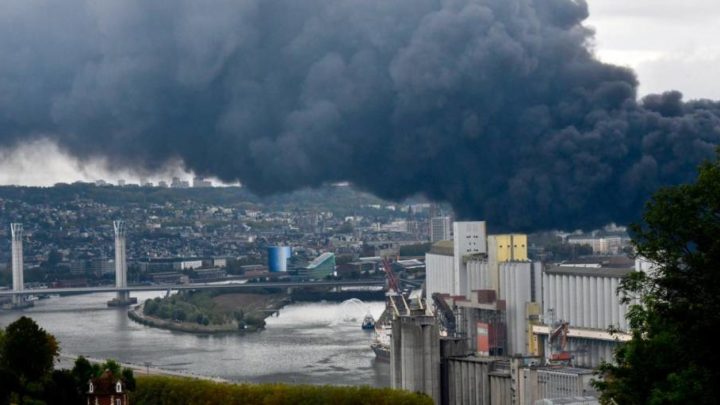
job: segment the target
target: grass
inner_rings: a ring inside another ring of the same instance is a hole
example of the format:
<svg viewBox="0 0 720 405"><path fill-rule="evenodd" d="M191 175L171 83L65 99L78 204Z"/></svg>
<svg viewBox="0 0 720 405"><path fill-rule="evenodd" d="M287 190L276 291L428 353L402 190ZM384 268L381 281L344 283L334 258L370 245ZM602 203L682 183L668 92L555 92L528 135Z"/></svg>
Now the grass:
<svg viewBox="0 0 720 405"><path fill-rule="evenodd" d="M432 405L432 399L422 394L386 388L359 387L271 384L226 384L194 379L162 376L138 376L136 390L132 393L130 402L135 405L194 404L212 405L217 404L255 404L259 405L300 404L304 405L319 404L353 404Z"/></svg>

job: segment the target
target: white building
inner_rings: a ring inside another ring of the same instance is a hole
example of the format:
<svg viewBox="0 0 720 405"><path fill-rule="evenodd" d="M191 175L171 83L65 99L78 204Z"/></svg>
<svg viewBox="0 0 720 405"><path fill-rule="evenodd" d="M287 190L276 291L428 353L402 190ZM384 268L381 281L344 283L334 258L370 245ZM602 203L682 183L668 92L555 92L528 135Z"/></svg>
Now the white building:
<svg viewBox="0 0 720 405"><path fill-rule="evenodd" d="M431 299L432 293L436 292L461 296L467 296L470 292L468 281L467 258L473 256L485 255L487 251L486 227L484 221L477 221L473 222L453 222L454 236L454 241L445 240L435 243L430 252L426 254L426 283L427 299Z"/></svg>
<svg viewBox="0 0 720 405"><path fill-rule="evenodd" d="M430 224L430 238L433 243L443 240L449 240L452 238L451 233L451 224L449 216L431 217Z"/></svg>
<svg viewBox="0 0 720 405"><path fill-rule="evenodd" d="M588 245L592 247L594 254L617 254L621 253L624 247L628 244L629 238L625 236L613 235L598 236L590 235L575 235L567 237L567 241L569 244L580 245Z"/></svg>
<svg viewBox="0 0 720 405"><path fill-rule="evenodd" d="M489 263L488 258L488 241L485 222L455 222L453 226L454 232L454 241L437 241L426 255L426 286L427 300L431 300L434 293L449 294L459 306L463 306L463 298L469 302L477 290L492 290L496 292L499 299L505 302L505 322L507 326L507 350L509 354L527 354L530 334L528 320L528 304L539 300L541 295L541 264L523 260L506 259L501 262Z"/></svg>
<svg viewBox="0 0 720 405"><path fill-rule="evenodd" d="M618 342L630 339L628 322L625 317L628 311L628 305L623 303L618 295L618 288L622 279L635 269L629 268L596 268L548 266L543 270L543 313L545 325L533 327L533 333L545 342L549 329L559 322L569 322L568 350L574 358L574 365L584 367L596 367L603 361L611 361L613 351ZM613 334L608 333L609 328L617 329L621 333Z"/></svg>
<svg viewBox="0 0 720 405"><path fill-rule="evenodd" d="M426 297L429 303L433 293L441 293L453 295L460 295L460 291L455 290L455 260L453 242L445 240L435 243L425 257L426 271Z"/></svg>

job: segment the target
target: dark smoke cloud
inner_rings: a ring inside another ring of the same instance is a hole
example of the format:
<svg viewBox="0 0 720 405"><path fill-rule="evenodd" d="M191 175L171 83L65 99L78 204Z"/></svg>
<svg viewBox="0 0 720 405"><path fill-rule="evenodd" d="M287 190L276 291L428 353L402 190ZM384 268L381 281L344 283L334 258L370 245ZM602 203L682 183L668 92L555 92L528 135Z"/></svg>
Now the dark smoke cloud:
<svg viewBox="0 0 720 405"><path fill-rule="evenodd" d="M680 93L672 92L636 100L637 80L631 70L598 62L589 49L594 33L581 24L589 12L582 0L339 0L98 1L4 0L0 5L0 147L11 147L35 138L50 138L79 159L106 157L112 166L151 172L178 158L192 171L230 181L239 180L258 193L280 192L344 179L385 198L401 198L415 193L450 202L462 218L485 218L497 229L590 228L613 221L623 223L636 219L644 201L656 187L692 180L697 163L712 156L720 138L720 103L708 101L683 102Z"/></svg>

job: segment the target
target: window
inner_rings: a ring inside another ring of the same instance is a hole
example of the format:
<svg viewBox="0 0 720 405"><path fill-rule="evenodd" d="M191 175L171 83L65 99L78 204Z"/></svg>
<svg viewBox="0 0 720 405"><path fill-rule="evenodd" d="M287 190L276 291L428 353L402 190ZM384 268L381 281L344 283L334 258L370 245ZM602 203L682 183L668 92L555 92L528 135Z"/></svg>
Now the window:
<svg viewBox="0 0 720 405"><path fill-rule="evenodd" d="M89 393L93 393L94 391L94 386L92 382L90 382L89 385L88 391Z"/></svg>
<svg viewBox="0 0 720 405"><path fill-rule="evenodd" d="M117 398L116 401L116 405L122 405L122 400L119 398Z"/></svg>
<svg viewBox="0 0 720 405"><path fill-rule="evenodd" d="M122 386L119 380L116 384L116 392L121 393L122 391Z"/></svg>

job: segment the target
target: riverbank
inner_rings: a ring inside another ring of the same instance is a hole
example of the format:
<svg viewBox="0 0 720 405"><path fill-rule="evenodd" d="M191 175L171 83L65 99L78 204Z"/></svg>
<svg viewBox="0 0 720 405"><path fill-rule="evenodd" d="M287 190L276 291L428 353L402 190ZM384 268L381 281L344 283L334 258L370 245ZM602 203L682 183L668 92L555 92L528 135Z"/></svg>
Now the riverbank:
<svg viewBox="0 0 720 405"><path fill-rule="evenodd" d="M242 314L241 317L228 317L226 323L203 323L160 318L156 316L148 315L145 310L146 301L132 308L127 314L130 319L143 325L180 332L200 334L217 334L253 332L264 328L264 321L267 317L276 313L291 301L285 294L266 294L230 293L216 296L211 299L219 312L230 314Z"/></svg>

